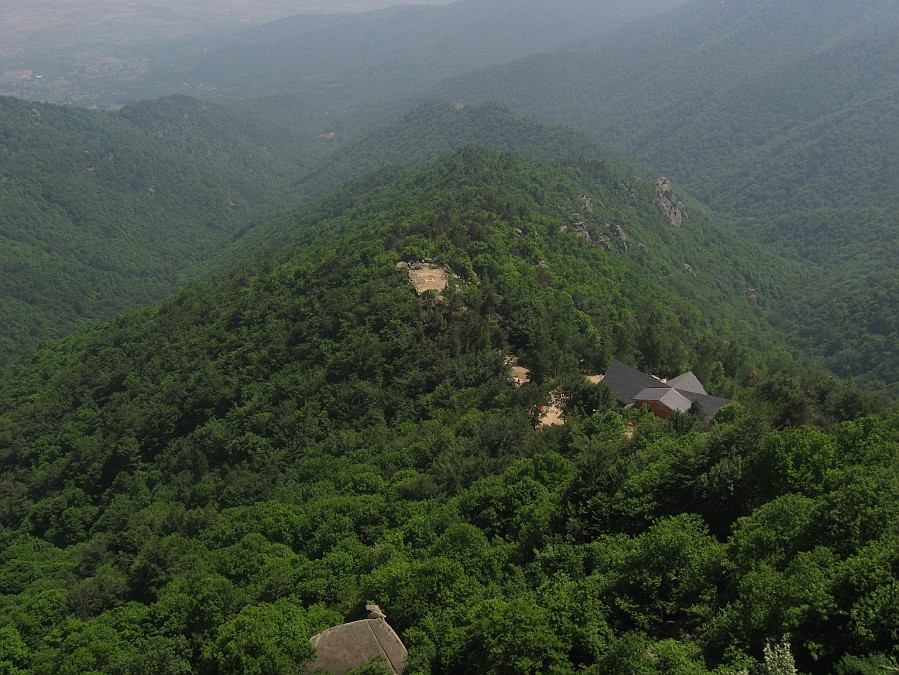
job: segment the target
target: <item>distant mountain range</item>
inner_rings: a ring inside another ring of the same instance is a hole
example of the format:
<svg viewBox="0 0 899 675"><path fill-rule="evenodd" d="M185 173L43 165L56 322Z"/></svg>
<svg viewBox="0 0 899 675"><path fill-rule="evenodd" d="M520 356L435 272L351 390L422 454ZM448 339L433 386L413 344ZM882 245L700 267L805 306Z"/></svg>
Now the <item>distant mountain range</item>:
<svg viewBox="0 0 899 675"><path fill-rule="evenodd" d="M817 267L802 293L815 304L789 311L780 323L800 338L806 348L825 356L835 370L896 391L899 374L892 366L882 370L879 364L897 351L895 324L896 315L895 242L899 240L899 162L899 134L893 132L899 108L899 47L899 9L895 0L856 0L849 2L718 2L694 1L665 15L636 22L604 38L588 41L564 53L536 56L461 76L431 89L425 96L442 96L463 101L502 100L515 109L547 121L575 126L627 151L684 184L718 214L746 234ZM885 303L870 303L864 299L870 292L887 298ZM833 315L844 317L836 331L828 324Z"/></svg>
<svg viewBox="0 0 899 675"><path fill-rule="evenodd" d="M805 351L825 358L830 368L878 390L897 391L895 241L899 239L897 199L899 139L891 132L897 109L896 1L793 3L695 0L691 2L591 3L572 0L563 6L538 2L456 3L441 7L400 7L354 16L296 17L244 32L237 37L168 50L166 63L132 86L164 90L176 80L191 84L187 90L219 98L278 92L270 96L215 105L177 96L129 105L116 119L142 135L140 152L161 153L166 159L148 159L148 166L186 164L176 171L224 193L239 209L177 209L181 216L216 222L216 234L199 237L185 264L167 261L159 270L168 280L153 295L170 291L181 274L200 273L233 237L239 240L219 261L247 259L241 251L265 250L279 240L269 220L253 234L258 215L325 195L348 179L388 163L407 166L465 144L484 145L537 156L603 155L641 175L667 176L710 206L716 218L777 252L780 292L762 296L761 303L776 298L769 319ZM13 284L10 288L13 343L53 332L54 319L25 320L25 305L58 296L56 292L30 292ZM564 123L638 158L651 172L579 134L542 127L498 107L489 112L471 103L496 100L551 124ZM55 310L67 315L66 326L109 300L94 300ZM104 210L118 224L128 219L116 209L136 196L129 184L129 197ZM73 271L54 287L83 288ZM202 203L186 194L189 179L167 194ZM457 111L447 104L415 106L435 98L465 106ZM124 307L145 296L139 293L106 309ZM38 209L15 220L39 222ZM478 63L507 62L463 74ZM153 244L147 261L170 245ZM434 85L434 80L453 73L464 73ZM130 146L117 126L118 143ZM89 288L109 287L96 279Z"/></svg>

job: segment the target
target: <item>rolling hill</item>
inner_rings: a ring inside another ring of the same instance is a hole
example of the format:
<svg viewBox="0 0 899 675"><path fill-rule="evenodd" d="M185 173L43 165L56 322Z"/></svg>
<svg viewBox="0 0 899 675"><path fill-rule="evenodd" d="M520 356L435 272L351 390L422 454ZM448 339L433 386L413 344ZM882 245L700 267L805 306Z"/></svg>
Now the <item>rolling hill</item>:
<svg viewBox="0 0 899 675"><path fill-rule="evenodd" d="M863 325L873 330L886 355L896 352L891 331L895 305L872 306L859 302L874 278L882 284L874 292L888 295L895 287L888 276L867 273L893 266L899 232L896 204L898 136L895 132L898 10L893 0L857 0L847 3L705 2L701 0L631 24L603 38L585 42L565 52L538 56L460 76L429 90L424 96L439 96L467 102L497 100L543 120L571 125L625 150L687 187L719 216L743 232L818 267L803 293L825 300L824 305L799 311L807 320L799 325L786 313L781 323L803 339L804 346L827 357L833 369L895 393L899 375L892 366L883 370L871 348L854 349L828 326L827 288L868 307L865 314L854 311L846 329L863 341L856 328Z"/></svg>
<svg viewBox="0 0 899 675"><path fill-rule="evenodd" d="M782 373L749 304L695 303L713 284L651 253L659 240L683 250L715 245L718 236L699 215L674 226L650 185L627 191L614 170L594 162L535 161L468 147L416 169L383 171L360 179L317 206L287 216L304 241L143 310L132 311L41 350L2 371L0 426L0 664L30 672L216 673L289 672L314 660L308 637L358 615L358 607L376 599L409 648L408 673L616 671L734 673L780 659L813 674L895 664L893 579L899 485L895 454L897 413L875 409L847 385L819 375ZM707 426L696 412L663 421L644 410L620 410L608 390L583 378L606 367L612 355L668 375L691 367L713 391L738 398ZM450 277L447 288L418 295L410 282L408 263L430 264ZM533 382L516 388L509 375L509 356L530 368ZM604 220L620 224L633 239L603 246ZM544 405L562 408L565 425L540 428Z"/></svg>
<svg viewBox="0 0 899 675"><path fill-rule="evenodd" d="M700 304L719 302L745 308L749 292L755 307L767 313L789 298L805 272L803 266L779 257L717 226L703 206L676 188L676 199L684 201L688 227L682 231L672 227L649 232L642 228L654 212L658 198L657 181L661 178L609 146L603 145L587 135L565 128L548 126L497 105L464 106L443 102L430 102L417 107L397 120L344 142L312 172L297 180L291 193L306 200L322 196L367 171L378 169L389 179L398 171L434 160L445 153L470 146L490 148L524 158L548 160L586 167L594 166L608 174L607 181L614 181L618 192L632 202L629 213L614 210L607 212L598 241L614 240L614 248L627 249L626 253L656 271L646 273L668 277L686 265L693 270L693 291L710 295L690 297ZM206 269L222 269L248 262L277 248L304 240L306 228L295 226L292 216L282 216L252 225ZM327 218L334 208L348 209L342 191L309 208L303 219L309 222ZM576 203L558 207L561 211L584 212ZM714 289L727 289L714 297ZM680 290L683 279L673 283ZM359 179L365 184L372 176Z"/></svg>
<svg viewBox="0 0 899 675"><path fill-rule="evenodd" d="M0 191L4 206L0 215L2 290L0 294L0 322L4 327L0 344L0 360L45 337L64 334L96 318L107 318L121 310L163 298L179 287L181 273L221 249L249 220L290 202L283 184L328 147L300 124L290 128L264 124L248 115L180 96L137 105L114 114L0 98Z"/></svg>

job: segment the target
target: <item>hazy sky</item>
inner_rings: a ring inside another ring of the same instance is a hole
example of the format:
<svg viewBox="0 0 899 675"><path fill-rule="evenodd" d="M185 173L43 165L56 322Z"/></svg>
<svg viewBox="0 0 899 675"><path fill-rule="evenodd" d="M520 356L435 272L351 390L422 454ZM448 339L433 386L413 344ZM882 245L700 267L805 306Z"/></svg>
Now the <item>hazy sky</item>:
<svg viewBox="0 0 899 675"><path fill-rule="evenodd" d="M105 0L0 0L0 58L21 51L93 43L111 43L195 34L207 29L236 24L256 24L301 13L342 12L362 11L402 4L448 4L453 0L413 0L409 3L397 0Z"/></svg>

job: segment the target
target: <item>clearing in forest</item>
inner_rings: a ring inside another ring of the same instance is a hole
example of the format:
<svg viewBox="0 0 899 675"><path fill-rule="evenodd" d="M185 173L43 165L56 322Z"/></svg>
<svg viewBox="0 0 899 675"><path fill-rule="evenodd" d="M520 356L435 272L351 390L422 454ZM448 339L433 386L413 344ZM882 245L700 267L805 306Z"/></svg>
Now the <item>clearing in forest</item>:
<svg viewBox="0 0 899 675"><path fill-rule="evenodd" d="M446 288L448 283L448 278L446 272L441 268L435 265L417 265L409 268L408 274L417 294L421 295L428 291L433 291L439 294L443 292Z"/></svg>
<svg viewBox="0 0 899 675"><path fill-rule="evenodd" d="M556 391L550 393L550 404L545 406L539 406L540 415L538 423L538 428L544 428L554 426L560 426L565 424L563 407L564 403L562 397L561 392Z"/></svg>

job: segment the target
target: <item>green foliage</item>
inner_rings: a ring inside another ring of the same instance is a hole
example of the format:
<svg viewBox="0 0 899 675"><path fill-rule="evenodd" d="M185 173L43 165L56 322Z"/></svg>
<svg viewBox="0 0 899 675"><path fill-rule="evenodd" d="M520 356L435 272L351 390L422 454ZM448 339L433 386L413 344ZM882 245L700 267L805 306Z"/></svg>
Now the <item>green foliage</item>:
<svg viewBox="0 0 899 675"><path fill-rule="evenodd" d="M286 672L312 661L310 635L358 615L359 606L376 601L410 648L409 672L738 672L763 664L765 646L788 635L797 668L820 674L867 659L896 657L899 417L825 378L769 372L763 364L779 358L754 310L725 304L719 315L695 310L719 291L671 273L665 286L653 280L671 261L593 246L564 228L581 194L595 195L590 228L617 212L636 238L670 238L680 250L724 250L727 238L683 227L675 238L648 196L634 208L612 168L581 162L535 162L469 147L419 169L369 176L327 200L284 217L299 245L54 344L4 369L0 405L0 664L27 672ZM663 374L706 368L740 401L706 424L691 414L665 421L644 410L619 410L605 387L585 382L612 357L661 365ZM416 294L400 261L423 250L456 276L442 297ZM566 411L564 427L537 429L539 409L552 393ZM534 372L530 385L512 386L507 358L513 355ZM670 336L650 355L641 336L659 322Z"/></svg>
<svg viewBox="0 0 899 675"><path fill-rule="evenodd" d="M45 338L59 336L126 309L160 300L182 285L184 276L231 241L240 229L260 214L291 203L283 194L286 182L327 150L309 133L268 122L251 114L178 96L134 105L115 114L33 103L2 96L0 105L0 198L4 205L0 218L0 325L0 362Z"/></svg>
<svg viewBox="0 0 899 675"><path fill-rule="evenodd" d="M244 608L237 616L219 628L212 656L218 667L218 672L261 675L266 673L289 672L314 662L316 652L309 641L311 636L339 620L339 616L316 607L304 612L289 601L282 600L274 604L265 603Z"/></svg>
<svg viewBox="0 0 899 675"><path fill-rule="evenodd" d="M596 37L560 53L535 56L461 75L432 87L429 94L464 101L501 101L521 112L552 123L572 126L611 142L689 189L725 222L787 256L807 262L805 275L775 297L750 284L775 307L774 317L796 346L823 357L831 370L896 397L899 378L895 325L897 292L893 243L899 238L897 214L897 135L890 133L897 105L895 33L899 27L894 4L877 0L825 0L815 12L802 5L771 0L723 5L714 0L686 3L671 12L632 23L610 35Z"/></svg>

